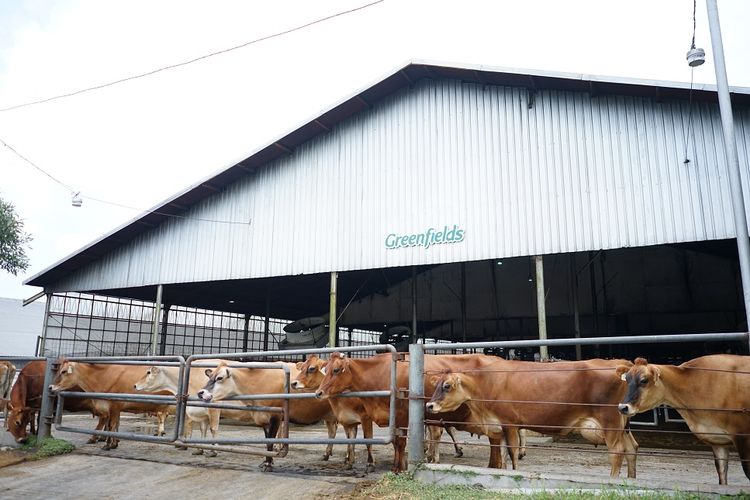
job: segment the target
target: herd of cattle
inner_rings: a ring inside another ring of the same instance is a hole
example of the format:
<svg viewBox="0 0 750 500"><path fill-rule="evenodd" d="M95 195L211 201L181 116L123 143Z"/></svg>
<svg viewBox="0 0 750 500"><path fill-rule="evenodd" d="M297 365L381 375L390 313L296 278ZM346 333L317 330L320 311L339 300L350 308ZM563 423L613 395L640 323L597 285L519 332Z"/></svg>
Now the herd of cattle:
<svg viewBox="0 0 750 500"><path fill-rule="evenodd" d="M506 452L513 470L525 452L525 430L558 436L576 432L590 442L607 446L611 476L618 476L624 459L629 477L635 477L638 446L628 427L629 417L665 403L677 409L695 435L712 448L720 484L726 484L730 449L736 447L745 475L750 479L750 356L712 355L694 359L678 366L650 364L645 360L595 360L546 363L514 361L478 354L425 356L424 393L433 395L427 403L428 460L439 461L438 443L443 430L459 430L489 437L490 446L489 467L504 468ZM335 437L338 423L342 425L348 438L356 437L360 425L366 438L372 437L374 424L387 428L391 406L387 397L335 397L345 392L390 390L391 354L355 359L335 351L326 361L312 354L305 362L287 363L294 392L315 392L317 398L289 400L289 420L298 424L326 423L329 437ZM118 393L178 394L180 368L173 366L147 366L87 363L61 359L51 390ZM216 402L239 395L284 393L284 371L248 366L217 359L200 361L216 368L191 367L187 392L206 402ZM0 362L0 393L6 404L6 428L22 443L40 405L46 362L33 360L22 369L8 396L15 369L9 362ZM262 428L267 438L277 437L281 424L280 413L187 406L185 436L191 435L193 426L198 423L203 437L217 437L220 416L245 421ZM65 398L66 411L90 411L98 420L97 430L118 431L121 412L150 413L159 417L159 433L163 434L165 418L175 406L107 400ZM393 471L406 469L405 438L397 433L393 440L394 454ZM396 400L396 427L408 426L408 405L405 399ZM408 361L397 363L397 386L405 389L408 385ZM351 468L354 462L354 446L348 445L344 467ZM282 399L248 402L265 406L282 407ZM119 439L107 436L104 449L116 448ZM373 468L372 449L367 445L367 468ZM263 467L268 470L274 461L269 452ZM327 460L332 452L328 444L323 458Z"/></svg>

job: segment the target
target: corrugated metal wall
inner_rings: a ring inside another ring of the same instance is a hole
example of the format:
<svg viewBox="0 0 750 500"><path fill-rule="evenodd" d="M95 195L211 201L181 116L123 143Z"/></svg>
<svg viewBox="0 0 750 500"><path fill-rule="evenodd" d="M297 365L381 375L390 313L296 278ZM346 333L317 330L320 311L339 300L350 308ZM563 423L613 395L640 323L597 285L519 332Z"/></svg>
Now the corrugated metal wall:
<svg viewBox="0 0 750 500"><path fill-rule="evenodd" d="M179 219L170 220L57 284L53 290L85 290L169 283L257 277L476 260L501 257L615 248L733 237L734 230L718 106L684 101L659 103L651 99L550 91L537 91L530 107L527 89L427 80L394 95L300 148L292 154L192 208L188 216L252 224L225 224ZM414 234L455 224L466 231L463 242L423 247L385 249L387 234ZM735 110L738 147L746 194L750 151L750 109ZM687 137L689 163L684 163Z"/></svg>

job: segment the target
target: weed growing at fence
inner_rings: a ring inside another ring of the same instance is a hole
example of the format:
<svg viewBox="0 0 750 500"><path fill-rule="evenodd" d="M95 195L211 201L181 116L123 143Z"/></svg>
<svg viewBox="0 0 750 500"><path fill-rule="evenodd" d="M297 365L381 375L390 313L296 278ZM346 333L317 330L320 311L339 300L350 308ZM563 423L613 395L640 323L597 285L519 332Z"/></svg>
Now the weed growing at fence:
<svg viewBox="0 0 750 500"><path fill-rule="evenodd" d="M433 500L454 499L458 500L479 499L548 500L633 500L637 499L656 500L698 500L703 497L698 495L678 492L666 493L635 491L617 488L594 491L560 491L562 490L517 493L486 490L479 486L449 485L444 486L424 483L414 480L413 475L408 473L397 475L388 472L379 481L372 485L355 492L350 498L355 499L400 500L408 499Z"/></svg>
<svg viewBox="0 0 750 500"><path fill-rule="evenodd" d="M36 450L30 458L33 459L37 459L59 455L72 452L75 448L73 444L65 440L53 438L47 438L38 443L37 436L31 435L26 443L20 448L29 451Z"/></svg>

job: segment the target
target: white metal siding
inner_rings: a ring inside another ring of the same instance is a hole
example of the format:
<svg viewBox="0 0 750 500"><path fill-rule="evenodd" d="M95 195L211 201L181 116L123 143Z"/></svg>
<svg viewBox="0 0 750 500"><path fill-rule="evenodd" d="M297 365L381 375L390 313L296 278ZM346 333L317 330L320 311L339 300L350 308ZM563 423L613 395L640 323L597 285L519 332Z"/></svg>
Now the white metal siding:
<svg viewBox="0 0 750 500"><path fill-rule="evenodd" d="M171 219L55 285L54 290L86 290L168 283L231 279L476 260L502 257L639 246L734 237L733 218L718 106L700 103L678 101L656 102L652 99L539 90L530 108L527 89L466 84L456 81L422 81L411 89L401 91L263 169L193 207L186 215L197 218L251 222L251 226ZM467 231L462 243L386 250L383 239L391 232L410 234L457 223ZM750 148L750 110L735 110L738 147L746 194ZM689 163L683 164L686 132L690 115Z"/></svg>

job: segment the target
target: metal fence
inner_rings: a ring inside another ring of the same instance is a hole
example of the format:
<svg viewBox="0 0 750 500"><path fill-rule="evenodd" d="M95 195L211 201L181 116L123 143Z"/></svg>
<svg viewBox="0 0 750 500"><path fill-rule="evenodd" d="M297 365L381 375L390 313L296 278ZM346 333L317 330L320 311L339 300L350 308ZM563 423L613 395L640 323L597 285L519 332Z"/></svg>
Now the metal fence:
<svg viewBox="0 0 750 500"><path fill-rule="evenodd" d="M514 348L534 348L542 346L555 346L625 344L646 344L659 343L740 341L747 345L749 334L745 332L732 333L681 334L667 335L656 335L538 340L458 343L448 345L442 344L414 344L410 345L409 390L409 398L408 455L410 464L418 464L424 462L425 424L446 426L463 424L467 421L449 421L439 418L425 418L425 403L433 394L424 394L425 378L435 374L425 370L425 352L456 351L473 352L486 349L495 350ZM512 404L519 408L531 404L554 405L580 405L578 403L561 400L557 401L535 400L530 394L525 400L504 399L504 400L482 399L481 403L493 403ZM584 430L584 427L572 427L567 424L558 425L529 422L519 425L509 421L502 424L507 427ZM612 452L606 449L582 449L578 447L570 447L534 445L529 448L565 450L569 451L607 454ZM670 421L682 421L678 415L674 416L674 408L655 409L653 413L654 419L658 413ZM672 432L692 434L690 430L668 431L647 427L637 429L642 433L659 433ZM654 456L665 457L672 456L684 458L684 454L673 454L657 451L646 453L640 451L637 456ZM498 422L471 420L472 423L493 427L501 427ZM747 412L742 408L711 409L715 411ZM586 403L590 406L601 407L614 406L616 411L617 404L595 404ZM459 444L490 446L489 444L472 442L460 442ZM704 452L693 455L702 459L710 458ZM545 363L553 372L557 362ZM456 369L454 373L482 370L466 370ZM518 368L500 370L489 370L515 372ZM564 371L564 365L560 365L560 371ZM748 373L748 384L750 384L750 373ZM516 445L507 444L511 448ZM647 417L644 422L649 423Z"/></svg>
<svg viewBox="0 0 750 500"><path fill-rule="evenodd" d="M90 357L68 358L69 361L84 363L149 366L179 366L179 383L176 395L164 396L150 394L82 392L62 391L58 393L57 410L54 422L56 430L127 440L133 440L164 444L169 443L204 449L245 453L269 457L285 456L288 444L390 444L395 436L396 361L397 357L394 347L389 345L368 345L370 346L278 351L255 351L206 355L193 355L186 359L179 356L110 357ZM391 353L391 372L390 389L385 391L348 392L340 397L389 397L390 411L387 438L306 438L289 436L289 413L288 402L293 399L310 399L316 397L314 393L300 393L290 392L290 370L286 365L260 361L244 361L250 359L261 359L331 353L335 351L355 353L366 351ZM171 434L167 436L150 436L138 433L82 428L63 424L62 406L66 398L81 398L136 402L175 406L176 424ZM185 397L190 381L191 367L211 367L217 364L204 361L211 358L227 359L229 367L281 370L285 373L284 392L280 393L243 395L227 398L222 401L243 401L245 405L228 405L224 403L206 403L192 395ZM282 413L281 435L270 438L245 437L229 438L194 439L182 437L185 429L186 409L190 406L211 408ZM49 389L57 364L53 358L49 358L45 379L42 414L45 421L50 422L52 414L52 402L55 396ZM281 451L253 450L226 447L221 445L252 445L257 444L282 445ZM247 405L248 401L280 399L284 401L282 407ZM241 358L243 363L232 363ZM47 425L46 435L50 431Z"/></svg>

